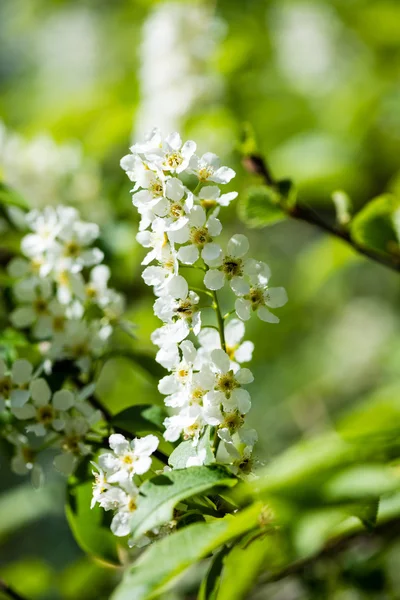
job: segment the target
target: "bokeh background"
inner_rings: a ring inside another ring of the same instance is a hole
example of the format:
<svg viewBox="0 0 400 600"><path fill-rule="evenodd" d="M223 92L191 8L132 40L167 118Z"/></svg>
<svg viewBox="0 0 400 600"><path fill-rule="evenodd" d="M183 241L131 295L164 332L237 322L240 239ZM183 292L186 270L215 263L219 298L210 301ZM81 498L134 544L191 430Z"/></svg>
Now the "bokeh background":
<svg viewBox="0 0 400 600"><path fill-rule="evenodd" d="M260 148L278 177L291 176L299 187L300 201L320 211L328 211L333 190L346 189L357 208L384 190L400 190L400 3L396 0L274 0L164 1L142 0L2 0L0 6L0 179L17 189L33 207L64 202L78 206L86 218L102 226L102 244L113 272L112 285L127 295L129 317L137 324L137 346L153 351L148 337L159 324L152 314L152 294L140 278L143 249L134 241L138 222L129 197L130 184L118 164L131 142L155 125L167 132L178 129L185 138L196 140L200 151L215 151L238 173L229 186L243 196L250 185L259 183L257 176L246 173L240 161L239 141L247 122L253 126ZM350 248L303 223L286 221L265 229L250 230L239 220L236 201L223 215L225 239L236 232L249 234L253 256L268 262L273 272L272 284L286 286L290 303L278 312L282 322L277 327L251 320L246 336L255 342L252 394L254 402L249 421L259 431L258 462L265 463L294 442L331 429L365 405L382 406L400 395L399 365L398 274L356 255ZM40 492L10 473L6 457L0 457L0 575L34 600L107 599L120 574L84 556L70 534L63 513L64 482L49 472L47 484ZM290 578L256 594L257 599L292 600L323 597L344 600L399 598L400 581L400 544L376 544L344 553L337 562L320 564L316 573ZM100 381L101 398L114 412L133 403L161 402L154 380L120 359L107 363ZM192 574L163 599L175 600L194 598L190 591ZM229 310L232 299L227 292L222 301Z"/></svg>

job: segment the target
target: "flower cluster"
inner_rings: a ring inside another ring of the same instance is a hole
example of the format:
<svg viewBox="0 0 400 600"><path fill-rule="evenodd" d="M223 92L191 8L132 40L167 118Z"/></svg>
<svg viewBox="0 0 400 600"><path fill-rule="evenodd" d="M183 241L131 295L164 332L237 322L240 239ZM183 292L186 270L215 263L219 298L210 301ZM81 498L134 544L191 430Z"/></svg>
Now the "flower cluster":
<svg viewBox="0 0 400 600"><path fill-rule="evenodd" d="M151 455L157 449L159 441L155 435L148 435L142 438L136 438L130 442L122 434L112 434L109 439L109 445L112 451L99 454L98 463L92 463L97 471L93 471L95 478L91 508L97 503L106 511L112 510L114 514L111 524L111 530L117 536L127 536L130 532L130 520L132 513L136 510L137 498L139 493L137 477L142 475L150 470L152 462Z"/></svg>
<svg viewBox="0 0 400 600"><path fill-rule="evenodd" d="M221 186L231 181L236 174L230 167L221 166L217 156L210 152L197 156L195 141L183 142L178 132L164 138L158 130L153 130L143 142L134 144L129 155L122 158L121 165L134 185L132 200L141 217L137 240L149 251L144 260L143 279L147 285L153 286L156 299L153 310L164 324L152 334L152 340L159 348L156 360L171 372L159 382L159 391L166 396L164 403L174 411L165 421L165 439L174 442L179 439L192 440L194 453L186 466L206 463L209 458L200 440L214 431L212 447L214 458L232 465L236 468L248 463L256 437L255 432L244 428L245 416L251 408L251 399L246 387L253 379L252 371L239 365L251 359L253 347L250 342L241 343L244 336L244 322L254 313L263 321L276 324L280 319L268 309L282 306L288 301L284 288L269 288L270 270L266 264L248 256L249 244L245 235L235 234L224 247L218 240L222 230L218 212L237 196L236 192L221 193ZM202 326L200 299L182 274L188 267L200 270L203 274L204 290L199 291L211 300L217 318L217 326ZM235 309L223 318L217 294L227 283L235 296ZM235 311L238 318L226 319ZM195 345L189 336L197 338Z"/></svg>
<svg viewBox="0 0 400 600"><path fill-rule="evenodd" d="M40 369L34 370L33 366L27 359L18 359L10 367L5 360L0 359L0 409L3 423L2 434L16 448L11 464L12 468L17 474L24 475L31 472L38 485L42 475L40 468L36 461L36 457L42 450L51 446L59 451L54 460L54 466L62 473L69 474L73 471L79 457L88 454L91 449L86 443L86 435L94 425L102 419L101 413L93 407L87 399L92 392L92 384L78 391L72 387L60 389L53 393L46 379Z"/></svg>
<svg viewBox="0 0 400 600"><path fill-rule="evenodd" d="M27 331L33 339L44 343L40 346L45 357L51 362L64 359L73 360L81 371L87 373L90 368L92 359L100 356L105 348L114 326L120 319L124 306L123 297L108 286L110 271L107 266L100 264L103 259L103 252L92 245L100 233L97 224L81 221L76 208L60 206L55 208L47 207L42 211L34 210L26 215L26 223L31 232L22 238L21 247L23 257L14 258L8 265L9 274L15 279L13 291L16 307L10 317L14 327Z"/></svg>

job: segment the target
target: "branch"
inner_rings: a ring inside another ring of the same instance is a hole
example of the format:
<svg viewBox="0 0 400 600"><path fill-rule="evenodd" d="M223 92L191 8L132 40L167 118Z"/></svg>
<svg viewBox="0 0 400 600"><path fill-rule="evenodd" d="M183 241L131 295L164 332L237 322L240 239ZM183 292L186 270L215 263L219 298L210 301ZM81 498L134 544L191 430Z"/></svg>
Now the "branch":
<svg viewBox="0 0 400 600"><path fill-rule="evenodd" d="M293 218L315 225L324 231L344 241L353 247L359 253L381 264L400 273L400 263L397 257L390 258L361 246L352 239L348 231L337 227L324 221L317 212L310 208L299 205L289 207L281 202L280 207L285 214ZM248 172L258 174L263 178L266 185L278 190L278 183L273 176L265 160L259 155L254 155L245 156L242 163Z"/></svg>
<svg viewBox="0 0 400 600"><path fill-rule="evenodd" d="M319 561L331 557L337 558L338 554L348 549L351 545L369 541L378 537L383 537L387 540L397 539L400 532L400 519L396 518L376 526L372 531L354 531L347 535L338 537L328 542L319 553L307 558L296 561L284 567L278 571L260 578L259 585L265 585L269 583L279 581L290 575L301 575L306 569L311 568Z"/></svg>
<svg viewBox="0 0 400 600"><path fill-rule="evenodd" d="M17 592L12 588L2 579L0 579L0 592L2 592L14 600L28 600L28 599Z"/></svg>

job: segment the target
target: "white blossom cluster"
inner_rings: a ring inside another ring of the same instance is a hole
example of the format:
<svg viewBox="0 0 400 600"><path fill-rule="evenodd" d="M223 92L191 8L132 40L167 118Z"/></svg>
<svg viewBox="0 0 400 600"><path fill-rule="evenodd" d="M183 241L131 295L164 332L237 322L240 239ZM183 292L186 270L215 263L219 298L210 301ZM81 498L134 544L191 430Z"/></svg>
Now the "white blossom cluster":
<svg viewBox="0 0 400 600"><path fill-rule="evenodd" d="M51 446L59 451L54 460L55 468L66 475L71 473L80 457L90 453L91 449L84 439L92 426L99 422L102 416L86 399L93 391L92 384L79 391L72 387L58 390L53 393L40 368L35 371L31 362L25 359L18 359L10 365L0 357L0 411L3 423L9 423L2 430L2 435L16 448L11 463L12 471L23 476L31 471L33 483L38 486L42 477L42 471L36 460L38 453Z"/></svg>
<svg viewBox="0 0 400 600"><path fill-rule="evenodd" d="M96 199L97 205L100 193L100 179L97 165L83 155L81 144L77 141L58 144L47 134L38 135L29 139L5 126L0 120L0 179L31 201L35 207L42 207L58 198L63 202L74 203L83 207ZM104 207L101 203L101 210L104 211Z"/></svg>
<svg viewBox="0 0 400 600"><path fill-rule="evenodd" d="M106 511L112 510L114 514L111 524L111 531L117 536L129 536L131 515L136 509L140 481L139 477L149 471L152 463L151 454L157 449L159 441L155 435L148 435L142 438L136 438L130 442L122 434L112 434L109 439L109 444L112 451L99 454L98 463L92 463L96 470L92 472L95 478L91 508L97 503Z"/></svg>
<svg viewBox="0 0 400 600"><path fill-rule="evenodd" d="M280 319L268 309L282 306L288 301L284 288L269 288L270 270L266 264L248 256L249 243L245 235L235 234L224 248L218 240L222 230L218 212L237 196L236 192L222 193L221 186L231 181L236 174L230 167L221 166L217 155L208 152L199 157L196 153L196 142L190 141L183 143L178 133L173 133L164 138L156 128L142 142L132 145L130 154L121 159L121 165L134 185L132 198L141 218L137 240L149 251L144 260L143 279L147 285L153 286L155 295L154 311L164 324L152 334L152 341L158 346L157 361L171 372L159 382L159 391L166 396L165 403L174 413L165 420L165 439L174 442L180 439L192 440L194 452L186 466L208 462L206 450L200 441L210 430L214 432L214 460L221 440L223 452L218 454L218 461L224 460L236 466L248 461L257 436L254 431L244 429L245 416L251 408L251 399L246 387L253 379L252 371L239 365L251 359L253 347L250 342L241 343L244 336L244 322L254 313L263 321L276 324ZM181 271L188 273L187 266L202 271L205 297L210 298L217 317L217 327L202 327L200 296L190 288ZM234 294L237 318L227 321L229 315L222 316L217 294L227 283Z"/></svg>
<svg viewBox="0 0 400 600"><path fill-rule="evenodd" d="M83 373L88 373L93 359L98 358L104 352L115 324L119 321L124 308L124 298L108 286L110 271L107 266L100 264L103 259L103 252L98 248L91 246L99 234L98 225L80 220L78 211L73 207L57 206L33 211L27 214L26 222L31 232L24 236L21 243L22 257L16 257L9 263L8 270L11 277L15 279L13 290L16 307L10 316L13 326L26 331L33 340L41 342L40 347L48 363L65 359L72 360Z"/></svg>

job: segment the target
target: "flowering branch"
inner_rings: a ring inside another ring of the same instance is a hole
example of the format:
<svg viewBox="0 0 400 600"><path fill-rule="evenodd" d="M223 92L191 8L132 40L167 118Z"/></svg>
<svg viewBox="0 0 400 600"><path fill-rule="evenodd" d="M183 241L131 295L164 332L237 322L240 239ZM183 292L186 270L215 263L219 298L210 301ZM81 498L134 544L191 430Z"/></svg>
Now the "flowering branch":
<svg viewBox="0 0 400 600"><path fill-rule="evenodd" d="M308 223L316 226L326 232L342 240L351 246L359 253L377 262L400 273L400 263L397 255L387 256L387 257L380 253L362 246L353 239L347 229L327 222L312 208L302 205L297 204L290 206L281 200L279 205L282 211L288 216ZM279 183L272 174L269 166L262 156L255 154L251 154L243 158L243 164L247 171L260 175L267 186L279 192Z"/></svg>

